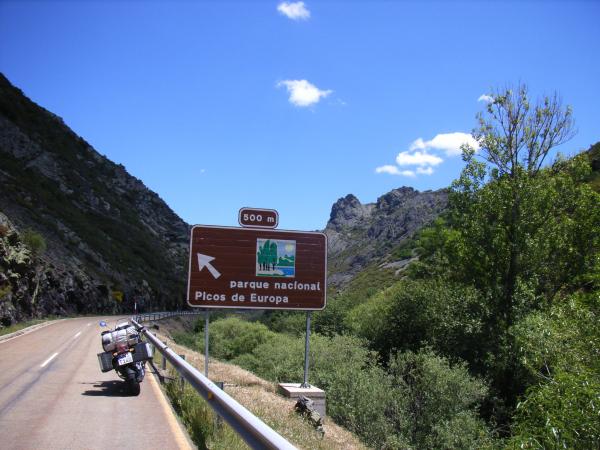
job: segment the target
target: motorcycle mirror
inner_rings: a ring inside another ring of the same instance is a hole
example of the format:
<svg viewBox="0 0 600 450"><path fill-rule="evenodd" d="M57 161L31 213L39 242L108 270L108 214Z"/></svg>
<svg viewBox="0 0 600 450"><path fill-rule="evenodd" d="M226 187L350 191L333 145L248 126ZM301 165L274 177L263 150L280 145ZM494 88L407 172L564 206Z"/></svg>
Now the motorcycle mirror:
<svg viewBox="0 0 600 450"><path fill-rule="evenodd" d="M99 324L101 327L106 327L107 325L108 324L104 321L100 321Z"/></svg>

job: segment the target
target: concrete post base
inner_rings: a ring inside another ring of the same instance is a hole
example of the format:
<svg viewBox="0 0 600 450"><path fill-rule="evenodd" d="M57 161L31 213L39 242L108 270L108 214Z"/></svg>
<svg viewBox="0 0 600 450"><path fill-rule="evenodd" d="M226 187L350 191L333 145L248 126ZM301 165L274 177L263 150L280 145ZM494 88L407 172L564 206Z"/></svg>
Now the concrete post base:
<svg viewBox="0 0 600 450"><path fill-rule="evenodd" d="M298 399L301 395L309 398L314 402L314 406L317 412L324 418L326 414L326 392L314 386L307 388L302 388L300 383L279 383L277 391L285 397L293 399Z"/></svg>

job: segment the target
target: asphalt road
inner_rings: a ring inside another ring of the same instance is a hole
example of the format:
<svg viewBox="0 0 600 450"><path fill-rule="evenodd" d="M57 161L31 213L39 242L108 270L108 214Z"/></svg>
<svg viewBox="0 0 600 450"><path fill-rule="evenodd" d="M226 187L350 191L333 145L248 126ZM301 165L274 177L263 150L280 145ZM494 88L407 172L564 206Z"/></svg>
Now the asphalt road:
<svg viewBox="0 0 600 450"><path fill-rule="evenodd" d="M5 449L157 449L165 450L190 448L189 442L161 393L149 367L138 397L129 396L122 382L114 371L101 373L96 354L102 351L100 336L99 318L80 318L60 321L22 336L0 342L0 448Z"/></svg>

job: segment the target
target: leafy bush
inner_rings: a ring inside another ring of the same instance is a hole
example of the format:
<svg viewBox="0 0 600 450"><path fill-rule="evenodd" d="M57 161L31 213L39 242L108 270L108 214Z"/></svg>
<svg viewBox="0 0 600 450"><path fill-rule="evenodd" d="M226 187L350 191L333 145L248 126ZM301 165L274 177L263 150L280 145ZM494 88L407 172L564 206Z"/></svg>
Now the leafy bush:
<svg viewBox="0 0 600 450"><path fill-rule="evenodd" d="M377 364L377 360L374 353L366 349L363 342L356 338L348 336L338 336L330 337L315 334L311 335L309 382L327 391L327 402L328 416L332 417L335 421L361 436L367 442L376 443L381 447L392 430L385 417L385 406L390 387L384 372ZM278 382L298 382L303 379L304 339L279 334L276 339L271 340L256 348L251 355L243 355L232 362L255 372L260 376Z"/></svg>
<svg viewBox="0 0 600 450"><path fill-rule="evenodd" d="M488 391L483 382L470 376L464 364L450 365L447 359L438 356L430 351L425 350L418 353L408 352L396 355L390 360L389 372L394 389L392 393L395 413L392 417L396 431L417 448L453 448L478 449L491 444L489 433L484 422L477 416L477 407Z"/></svg>
<svg viewBox="0 0 600 450"><path fill-rule="evenodd" d="M464 365L450 366L446 360L431 353L411 354L393 357L390 375L378 363L376 353L366 349L364 341L355 337L338 335L331 337L314 334L311 338L311 347L309 381L327 391L328 416L360 436L368 444L378 448L481 448L489 437L483 422L477 418L476 406L487 390L482 382L470 377ZM276 339L269 340L255 349L251 355L242 355L233 361L265 378L280 382L297 382L303 378L304 339L279 334Z"/></svg>
<svg viewBox="0 0 600 450"><path fill-rule="evenodd" d="M35 255L40 255L44 253L46 249L46 241L42 235L30 229L26 229L22 234L21 238L23 242L31 251Z"/></svg>
<svg viewBox="0 0 600 450"><path fill-rule="evenodd" d="M515 448L600 448L600 417L598 410L600 403L600 329L598 295L593 293L588 295L576 295L556 303L548 311L532 313L512 329L518 347L520 360L529 373L529 389L517 407L511 444Z"/></svg>
<svg viewBox="0 0 600 450"><path fill-rule="evenodd" d="M355 334L367 340L372 348L386 358L394 351L411 350L415 351L424 346L430 346L438 352L448 356L464 359L473 364L479 364L488 336L486 325L490 317L487 304L475 289L458 284L436 279L415 281L407 280L399 282L352 310L346 318L347 327Z"/></svg>
<svg viewBox="0 0 600 450"><path fill-rule="evenodd" d="M587 369L576 372L559 370L548 382L532 387L528 392L524 401L517 406L516 418L513 431L514 435L510 442L510 447L522 449L555 448L564 448L585 449L600 448L600 417L598 410L600 403L600 377L597 371Z"/></svg>
<svg viewBox="0 0 600 450"><path fill-rule="evenodd" d="M330 295L327 306L324 310L314 314L314 330L319 333L327 335L342 334L348 331L344 320L348 312L355 307L365 302L371 297L392 284L397 280L393 269L382 269L376 265L372 265L359 273L349 284L345 289L334 296Z"/></svg>
<svg viewBox="0 0 600 450"><path fill-rule="evenodd" d="M263 324L255 322L249 322L236 317L228 317L228 318L216 320L210 324L209 333L209 349L211 356L221 359L230 360L244 354L251 353L255 348L268 341L274 339L277 335L271 331ZM204 339L199 339L199 346L202 351L204 350Z"/></svg>
<svg viewBox="0 0 600 450"><path fill-rule="evenodd" d="M284 333L296 336L303 335L305 332L305 325L306 319L305 315L297 311L267 311L261 320L270 330L279 333Z"/></svg>
<svg viewBox="0 0 600 450"><path fill-rule="evenodd" d="M174 341L179 344L187 347L193 349L197 349L200 345L200 341L199 337L191 333L189 333L182 331L174 332L171 334Z"/></svg>

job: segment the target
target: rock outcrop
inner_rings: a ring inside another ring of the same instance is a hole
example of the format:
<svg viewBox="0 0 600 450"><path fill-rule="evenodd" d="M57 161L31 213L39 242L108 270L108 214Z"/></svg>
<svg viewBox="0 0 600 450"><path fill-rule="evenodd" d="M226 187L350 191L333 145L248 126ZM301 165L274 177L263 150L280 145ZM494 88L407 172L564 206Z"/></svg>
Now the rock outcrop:
<svg viewBox="0 0 600 450"><path fill-rule="evenodd" d="M333 286L343 286L354 276L368 265L377 262L401 266L406 264L389 260L391 252L421 228L434 220L446 208L448 195L446 190L420 192L410 187L403 187L393 190L378 198L377 202L364 205L354 196L350 194L340 199L333 205L329 221L325 230L328 237L328 262L330 270L329 281Z"/></svg>

